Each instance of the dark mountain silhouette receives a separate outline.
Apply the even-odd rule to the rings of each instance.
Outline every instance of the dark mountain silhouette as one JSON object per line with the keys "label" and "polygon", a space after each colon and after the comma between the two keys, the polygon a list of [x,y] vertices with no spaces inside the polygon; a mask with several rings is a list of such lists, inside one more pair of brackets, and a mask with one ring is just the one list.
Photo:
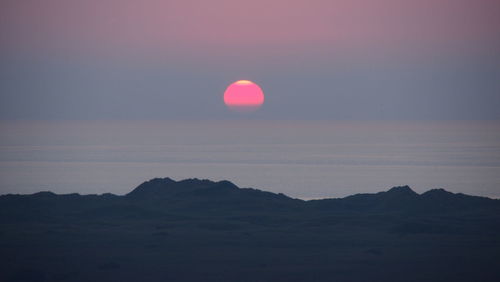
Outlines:
{"label": "dark mountain silhouette", "polygon": [[224,181],[214,182],[209,180],[189,179],[176,182],[168,178],[161,179],[157,178],[143,183],[125,196],[129,203],[137,203],[146,202],[155,207],[171,209],[183,209],[189,212],[198,211],[206,212],[215,209],[217,210],[236,209],[241,211],[258,209],[267,210],[275,210],[284,207],[288,207],[294,203],[301,202],[300,200],[292,199],[282,194],[276,194],[255,189],[247,188],[240,188],[228,181]]}
{"label": "dark mountain silhouette", "polygon": [[452,193],[439,188],[418,195],[407,186],[395,187],[387,191],[374,194],[359,194],[343,198],[305,201],[291,198],[284,195],[248,188],[239,188],[231,182],[190,179],[177,181],[167,178],[157,178],[143,183],[123,197],[111,194],[96,195],[60,194],[41,192],[30,195],[0,195],[0,281],[499,281],[500,274],[500,200]]}

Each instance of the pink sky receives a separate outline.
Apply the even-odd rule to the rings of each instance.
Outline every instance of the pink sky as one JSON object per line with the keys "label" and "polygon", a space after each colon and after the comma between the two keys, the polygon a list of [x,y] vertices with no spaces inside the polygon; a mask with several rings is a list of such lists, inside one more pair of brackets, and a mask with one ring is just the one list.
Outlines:
{"label": "pink sky", "polygon": [[137,0],[1,0],[0,8],[0,71],[2,75],[0,117],[17,118],[132,118],[229,117],[221,98],[224,91],[231,82],[242,79],[256,81],[266,93],[266,104],[257,113],[267,118],[391,119],[500,119],[499,111],[500,0],[259,0],[249,1],[227,0],[181,0],[175,1]]}
{"label": "pink sky", "polygon": [[351,52],[366,54],[372,52],[433,52],[461,50],[486,50],[498,47],[500,38],[500,0],[420,0],[416,1],[378,0],[367,1],[351,0],[311,0],[305,1],[265,0],[243,1],[228,0],[198,1],[191,0],[173,1],[92,0],[80,1],[56,0],[11,0],[0,3],[0,48],[15,50],[32,51],[66,52],[80,54],[111,54],[168,56],[215,55],[293,55],[311,53],[322,55]]}

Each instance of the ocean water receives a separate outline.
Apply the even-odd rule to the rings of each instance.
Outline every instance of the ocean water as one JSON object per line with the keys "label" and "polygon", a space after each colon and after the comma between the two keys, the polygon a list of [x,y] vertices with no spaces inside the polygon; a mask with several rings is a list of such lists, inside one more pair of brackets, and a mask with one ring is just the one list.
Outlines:
{"label": "ocean water", "polygon": [[44,190],[62,193],[98,194],[108,192],[124,195],[143,181],[156,177],[170,177],[177,180],[188,178],[228,179],[241,187],[251,187],[276,192],[303,199],[341,197],[356,193],[368,193],[382,191],[398,185],[409,185],[418,193],[433,188],[444,188],[450,191],[500,198],[500,121],[397,122],[389,121],[368,122],[356,121],[289,121],[235,120],[228,121],[0,121],[0,194],[13,193],[31,193]]}

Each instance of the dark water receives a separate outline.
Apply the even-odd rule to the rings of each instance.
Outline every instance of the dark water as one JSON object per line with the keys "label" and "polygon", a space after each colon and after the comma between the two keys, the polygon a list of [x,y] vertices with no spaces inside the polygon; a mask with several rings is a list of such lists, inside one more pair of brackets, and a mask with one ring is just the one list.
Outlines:
{"label": "dark water", "polygon": [[0,122],[0,193],[30,193],[42,190],[49,190],[59,193],[127,193],[142,181],[155,177],[170,177],[176,179],[196,177],[217,180],[227,179],[242,187],[252,187],[286,194],[294,197],[307,198],[339,197],[362,192],[375,192],[399,185],[409,185],[418,193],[437,186],[452,191],[500,198],[500,122],[405,122],[283,121],[69,121],[29,121]]}

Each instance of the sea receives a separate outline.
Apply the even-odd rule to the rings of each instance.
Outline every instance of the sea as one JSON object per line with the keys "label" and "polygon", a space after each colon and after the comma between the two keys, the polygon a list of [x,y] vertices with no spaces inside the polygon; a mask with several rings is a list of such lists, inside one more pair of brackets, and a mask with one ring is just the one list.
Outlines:
{"label": "sea", "polygon": [[500,198],[500,121],[302,121],[284,120],[134,121],[24,121],[0,121],[0,194],[24,194],[46,191],[61,193],[100,194],[105,193],[126,194],[144,181],[157,177],[167,177],[177,180],[192,178],[231,181],[240,187],[250,187],[304,199],[337,198],[359,193],[374,193],[387,190],[395,186],[408,185],[419,194],[434,188],[443,188],[452,192]]}

